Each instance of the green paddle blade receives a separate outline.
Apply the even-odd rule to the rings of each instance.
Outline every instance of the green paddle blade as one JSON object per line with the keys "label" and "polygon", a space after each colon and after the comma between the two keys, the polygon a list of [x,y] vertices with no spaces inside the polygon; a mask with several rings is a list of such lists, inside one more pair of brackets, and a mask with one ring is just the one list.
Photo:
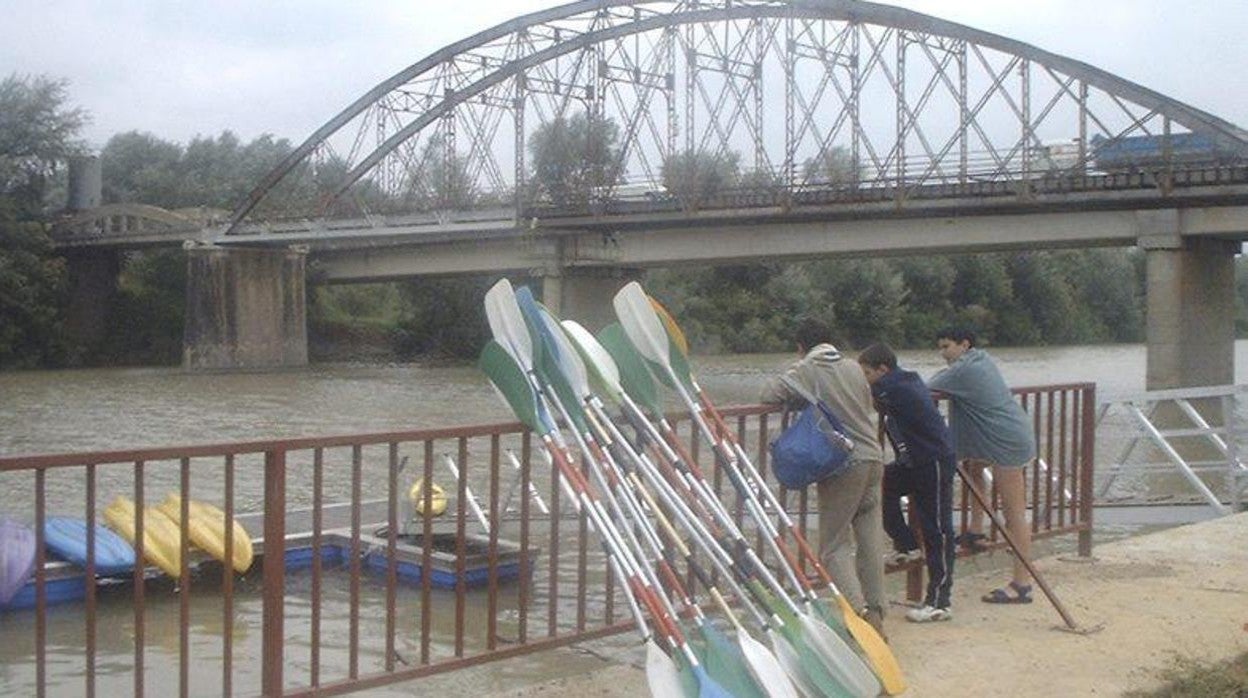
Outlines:
{"label": "green paddle blade", "polygon": [[719,685],[737,698],[765,698],[765,694],[754,681],[749,672],[746,661],[740,648],[729,640],[708,621],[701,624],[700,630],[705,642],[703,663],[707,671]]}
{"label": "green paddle blade", "polygon": [[782,623],[782,628],[797,628],[797,619],[788,604],[783,603],[764,587],[758,578],[747,580],[747,584],[757,599],[761,599],[766,609],[780,618]]}
{"label": "green paddle blade", "polygon": [[820,599],[812,604],[820,618],[823,619],[827,626],[831,628],[847,642],[855,642],[845,624],[845,619],[839,607],[834,607],[830,599]]}
{"label": "green paddle blade", "polygon": [[507,350],[493,340],[486,343],[481,353],[478,364],[520,421],[534,431],[540,433],[548,433],[549,418],[538,404],[537,397],[523,370]]}
{"label": "green paddle blade", "polygon": [[619,371],[621,386],[630,397],[657,418],[663,414],[662,399],[659,389],[642,356],[637,352],[620,324],[614,323],[601,330],[596,337],[614,361]]}

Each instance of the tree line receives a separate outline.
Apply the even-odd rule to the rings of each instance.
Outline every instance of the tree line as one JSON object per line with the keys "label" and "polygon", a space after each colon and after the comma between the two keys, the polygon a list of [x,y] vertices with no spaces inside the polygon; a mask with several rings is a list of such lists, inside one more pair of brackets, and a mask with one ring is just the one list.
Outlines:
{"label": "tree line", "polygon": [[[814,315],[827,321],[850,347],[881,339],[902,347],[928,346],[937,327],[953,322],[969,324],[996,345],[1068,344],[1142,341],[1144,331],[1143,254],[1135,249],[1109,249],[911,257],[836,259],[658,270],[648,274],[647,287],[677,313],[698,352],[767,352],[791,350],[787,329],[796,316]],[[13,75],[0,82],[0,368],[79,365],[176,364],[180,356],[185,295],[185,259],[180,249],[126,254],[103,340],[96,347],[75,346],[63,329],[69,284],[65,261],[55,253],[47,231],[65,204],[65,162],[88,151],[79,136],[90,115],[70,105],[65,81]],[[474,357],[489,333],[479,301],[494,278],[472,277],[455,279],[416,279],[387,284],[309,287],[309,332],[314,348],[320,339],[374,345],[400,360],[426,356]],[[265,135],[245,143],[229,131],[216,136],[199,136],[184,146],[140,131],[117,134],[100,150],[105,203],[144,203],[171,209],[199,207],[229,211],[293,148],[288,140]],[[531,168],[525,198],[564,206],[587,206],[603,186],[619,182],[622,159],[618,126],[582,113],[544,123],[528,137]],[[369,181],[360,182],[355,195],[328,214],[351,215],[353,207],[382,211],[469,208],[509,201],[513,193],[481,192],[473,187],[465,159],[435,135],[420,154],[421,174],[404,193],[387,193]],[[674,153],[661,165],[666,191],[692,206],[726,187],[759,184],[758,173],[742,173],[735,153]],[[322,198],[347,170],[345,162],[307,163],[265,203],[271,216]],[[831,183],[852,178],[854,167],[843,150],[835,149],[805,164],[805,176]],[[1236,264],[1237,331],[1248,335],[1248,262]]]}

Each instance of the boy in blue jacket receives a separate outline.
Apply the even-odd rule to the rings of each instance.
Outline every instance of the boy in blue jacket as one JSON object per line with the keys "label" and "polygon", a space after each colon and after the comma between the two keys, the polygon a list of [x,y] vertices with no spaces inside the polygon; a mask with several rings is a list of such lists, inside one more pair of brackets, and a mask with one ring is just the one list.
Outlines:
{"label": "boy in blue jacket", "polygon": [[897,455],[897,462],[886,468],[884,482],[885,528],[898,546],[907,550],[918,549],[913,534],[902,518],[898,499],[909,494],[916,504],[923,533],[928,582],[923,606],[907,611],[906,618],[914,623],[951,620],[950,599],[955,553],[952,495],[956,467],[950,431],[934,403],[929,390],[917,373],[898,368],[896,353],[885,344],[874,344],[859,354],[858,361],[871,387],[871,392]]}

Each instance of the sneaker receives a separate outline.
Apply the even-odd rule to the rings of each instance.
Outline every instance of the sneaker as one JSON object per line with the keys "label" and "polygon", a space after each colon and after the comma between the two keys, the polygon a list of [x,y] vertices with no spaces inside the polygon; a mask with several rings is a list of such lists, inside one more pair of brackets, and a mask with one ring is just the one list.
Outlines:
{"label": "sneaker", "polygon": [[947,608],[938,608],[927,605],[912,609],[906,612],[906,617],[909,622],[922,623],[952,620],[952,615],[951,610]]}
{"label": "sneaker", "polygon": [[923,559],[923,551],[917,548],[909,551],[895,551],[885,555],[885,565],[898,566],[921,560]]}

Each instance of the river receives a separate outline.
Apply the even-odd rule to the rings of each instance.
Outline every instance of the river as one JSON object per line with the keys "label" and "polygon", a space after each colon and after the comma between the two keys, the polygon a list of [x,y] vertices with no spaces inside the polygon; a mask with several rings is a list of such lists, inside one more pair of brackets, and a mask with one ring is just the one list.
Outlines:
{"label": "river", "polygon": [[[242,373],[189,373],[173,368],[99,369],[0,373],[0,455],[12,455],[240,441],[272,438],[387,431],[512,420],[481,372],[473,365],[366,365],[338,364],[309,366],[305,369]],[[1009,383],[1015,386],[1089,381],[1097,383],[1099,400],[1113,399],[1144,390],[1145,352],[1143,345],[1102,345],[1094,346],[990,349]],[[785,355],[694,356],[693,367],[706,391],[720,404],[753,402],[764,379],[794,357]],[[901,363],[927,376],[943,365],[935,351],[901,351]],[[1236,380],[1242,383],[1248,360],[1248,340],[1236,342]]]}

